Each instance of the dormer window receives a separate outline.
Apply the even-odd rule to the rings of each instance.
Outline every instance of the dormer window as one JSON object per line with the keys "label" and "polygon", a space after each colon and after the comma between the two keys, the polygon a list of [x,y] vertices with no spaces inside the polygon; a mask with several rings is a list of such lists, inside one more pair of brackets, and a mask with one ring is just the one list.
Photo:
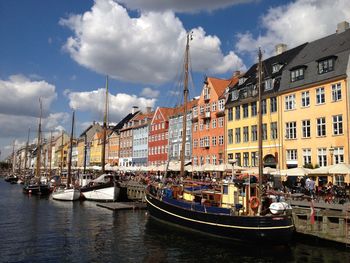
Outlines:
{"label": "dormer window", "polygon": [[239,95],[239,91],[236,89],[232,91],[232,96],[231,100],[234,101],[238,99]]}
{"label": "dormer window", "polygon": [[337,56],[332,56],[330,57],[324,58],[317,61],[318,63],[318,74],[323,74],[334,70],[334,65],[336,57]]}
{"label": "dormer window", "polygon": [[280,71],[279,70],[282,68],[282,64],[276,63],[277,64],[273,64],[272,67],[272,73],[276,73]]}
{"label": "dormer window", "polygon": [[268,91],[273,89],[274,85],[274,79],[268,79],[266,80],[265,81],[265,91]]}
{"label": "dormer window", "polygon": [[238,84],[239,85],[245,84],[243,83],[248,79],[246,78],[240,78]]}
{"label": "dormer window", "polygon": [[306,66],[304,66],[300,67],[291,69],[290,75],[291,77],[291,82],[293,82],[304,79],[304,77]]}

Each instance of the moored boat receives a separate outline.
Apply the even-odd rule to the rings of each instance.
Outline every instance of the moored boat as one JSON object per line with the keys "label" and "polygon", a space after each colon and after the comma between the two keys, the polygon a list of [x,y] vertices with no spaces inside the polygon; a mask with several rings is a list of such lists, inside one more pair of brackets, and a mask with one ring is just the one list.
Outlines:
{"label": "moored boat", "polygon": [[79,189],[71,188],[58,188],[53,191],[52,196],[53,199],[63,201],[72,201],[79,200],[81,195],[81,194]]}
{"label": "moored boat", "polygon": [[104,201],[106,202],[111,201],[115,201],[118,199],[120,192],[120,188],[118,184],[117,179],[114,175],[113,175],[104,174],[97,178],[98,179],[93,180],[87,185],[86,186],[81,188],[81,192],[84,197],[88,200],[95,201]]}

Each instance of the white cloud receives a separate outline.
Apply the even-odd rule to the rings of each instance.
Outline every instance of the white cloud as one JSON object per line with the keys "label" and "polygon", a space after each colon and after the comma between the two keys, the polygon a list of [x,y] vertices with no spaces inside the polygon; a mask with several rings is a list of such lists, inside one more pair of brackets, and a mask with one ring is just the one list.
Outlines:
{"label": "white cloud", "polygon": [[24,116],[39,116],[40,109],[39,104],[39,98],[43,99],[42,100],[43,106],[43,114],[46,115],[48,114],[48,110],[52,102],[56,99],[57,95],[55,91],[55,85],[50,84],[43,80],[39,81],[33,81],[26,77],[22,75],[11,75],[8,80],[4,80],[0,79],[0,113],[5,114]]}
{"label": "white cloud", "polygon": [[157,98],[159,96],[160,92],[159,90],[155,90],[148,87],[145,88],[141,91],[140,95],[148,98]]}
{"label": "white cloud", "polygon": [[118,0],[116,1],[125,4],[128,8],[133,9],[139,10],[154,11],[162,11],[171,10],[175,12],[190,12],[207,11],[211,11],[224,8],[238,4],[245,3],[253,2],[255,0],[190,0],[192,1],[186,0],[167,1],[163,0]]}
{"label": "white cloud", "polygon": [[237,51],[243,53],[247,52],[253,54],[256,58],[259,45],[265,52],[267,57],[273,55],[275,45],[279,43],[285,43],[291,48],[303,43],[315,40],[336,32],[336,24],[344,20],[349,20],[350,16],[350,0],[336,0],[332,1],[326,0],[297,0],[288,4],[273,8],[270,8],[266,15],[262,16],[261,21],[261,29],[266,32],[255,38],[250,31],[236,35],[239,40],[236,45]]}
{"label": "white cloud", "polygon": [[[70,101],[69,104],[71,108],[78,110],[82,112],[88,112],[92,114],[94,118],[98,121],[103,119],[104,112],[105,106],[105,89],[99,89],[94,91],[86,92],[71,92],[67,94]],[[137,106],[144,111],[146,107],[154,107],[156,99],[149,99],[123,93],[119,93],[115,95],[109,94],[109,122],[118,122],[129,113],[131,112],[132,106]]]}
{"label": "white cloud", "polygon": [[[141,12],[138,18],[130,17],[126,9],[111,0],[96,0],[91,10],[81,15],[71,15],[66,19],[61,19],[59,24],[69,27],[75,34],[68,38],[64,47],[73,59],[81,65],[97,72],[123,81],[141,83],[155,83],[160,84],[174,79],[177,69],[183,60],[186,38],[186,30],[181,22],[172,11],[160,12]],[[243,63],[232,51],[225,55],[220,48],[221,43],[217,36],[207,36],[205,31],[201,27],[193,29],[194,39],[191,44],[192,70],[199,72],[222,73],[242,69]]]}

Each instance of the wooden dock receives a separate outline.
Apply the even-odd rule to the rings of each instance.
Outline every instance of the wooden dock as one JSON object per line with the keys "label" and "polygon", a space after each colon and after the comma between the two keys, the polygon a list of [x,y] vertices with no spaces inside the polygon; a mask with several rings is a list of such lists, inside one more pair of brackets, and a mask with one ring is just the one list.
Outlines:
{"label": "wooden dock", "polygon": [[300,201],[292,200],[291,203],[293,210],[293,218],[297,234],[298,233],[318,237],[318,238],[336,242],[343,243],[350,247],[350,204],[338,205],[339,204],[314,203],[314,224],[311,223],[311,202],[307,201]]}
{"label": "wooden dock", "polygon": [[114,202],[112,203],[100,203],[96,204],[97,206],[108,209],[113,211],[126,210],[131,210],[146,209],[146,204],[141,202]]}

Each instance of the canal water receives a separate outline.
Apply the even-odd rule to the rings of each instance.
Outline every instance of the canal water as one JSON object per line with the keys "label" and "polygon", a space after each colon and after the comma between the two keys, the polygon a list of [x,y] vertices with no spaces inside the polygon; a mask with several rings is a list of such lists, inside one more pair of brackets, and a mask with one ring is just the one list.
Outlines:
{"label": "canal water", "polygon": [[307,240],[298,238],[291,245],[274,247],[265,246],[261,247],[224,242],[217,239],[164,224],[150,217],[146,210],[114,212],[97,206],[95,202],[61,202],[53,200],[49,197],[28,196],[22,193],[22,185],[10,185],[0,177],[0,262],[165,262],[292,262],[328,262],[350,262],[350,248],[346,249],[344,245],[324,243],[314,239]]}

